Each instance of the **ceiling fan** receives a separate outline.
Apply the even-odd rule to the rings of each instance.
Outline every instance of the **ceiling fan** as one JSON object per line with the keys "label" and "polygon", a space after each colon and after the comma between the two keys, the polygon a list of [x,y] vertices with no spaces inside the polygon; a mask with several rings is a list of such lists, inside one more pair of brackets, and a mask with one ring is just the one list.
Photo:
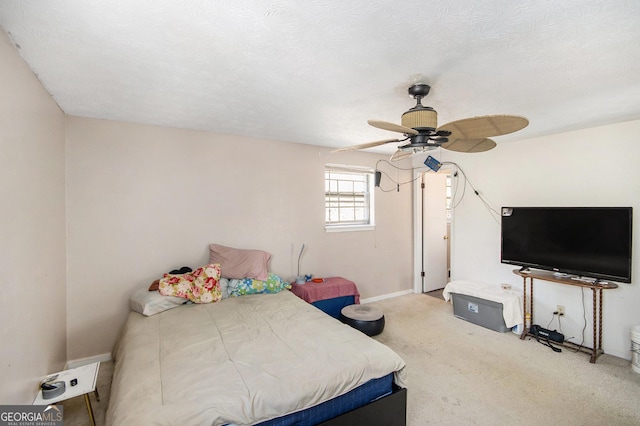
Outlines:
{"label": "ceiling fan", "polygon": [[400,146],[390,159],[395,162],[412,154],[441,147],[452,151],[473,153],[487,151],[495,147],[496,143],[488,138],[508,134],[523,129],[528,125],[529,121],[524,117],[508,115],[493,115],[474,117],[451,122],[439,127],[437,125],[437,113],[433,108],[422,105],[421,100],[430,92],[430,86],[426,84],[416,84],[409,87],[408,92],[417,102],[414,107],[403,113],[400,125],[384,121],[374,120],[368,120],[369,124],[374,127],[403,134],[401,138],[389,139],[361,144],[334,150],[336,152],[359,150],[396,142],[409,142]]}

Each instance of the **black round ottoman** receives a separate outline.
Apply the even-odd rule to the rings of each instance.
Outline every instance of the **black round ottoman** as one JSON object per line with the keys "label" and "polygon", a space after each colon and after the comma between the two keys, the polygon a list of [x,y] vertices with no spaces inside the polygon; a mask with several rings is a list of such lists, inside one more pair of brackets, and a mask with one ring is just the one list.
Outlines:
{"label": "black round ottoman", "polygon": [[342,322],[370,336],[374,336],[379,334],[384,330],[385,320],[383,313],[379,309],[365,305],[354,304],[342,308],[340,318]]}

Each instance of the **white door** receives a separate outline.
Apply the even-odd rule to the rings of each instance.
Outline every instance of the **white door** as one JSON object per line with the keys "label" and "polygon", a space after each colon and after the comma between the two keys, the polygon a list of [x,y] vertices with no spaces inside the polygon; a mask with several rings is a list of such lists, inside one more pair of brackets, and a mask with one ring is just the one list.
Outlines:
{"label": "white door", "polygon": [[422,291],[427,292],[444,288],[448,281],[449,276],[448,265],[448,239],[446,211],[446,187],[447,173],[423,173],[422,203],[423,211],[422,215],[423,245],[423,268]]}

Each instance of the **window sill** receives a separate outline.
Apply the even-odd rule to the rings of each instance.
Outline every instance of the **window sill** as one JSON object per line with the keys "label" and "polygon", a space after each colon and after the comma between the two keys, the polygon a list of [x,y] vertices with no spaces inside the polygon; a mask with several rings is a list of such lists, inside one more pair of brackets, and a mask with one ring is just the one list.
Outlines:
{"label": "window sill", "polygon": [[345,225],[343,226],[325,226],[325,231],[329,233],[338,232],[364,231],[370,231],[375,230],[375,225]]}

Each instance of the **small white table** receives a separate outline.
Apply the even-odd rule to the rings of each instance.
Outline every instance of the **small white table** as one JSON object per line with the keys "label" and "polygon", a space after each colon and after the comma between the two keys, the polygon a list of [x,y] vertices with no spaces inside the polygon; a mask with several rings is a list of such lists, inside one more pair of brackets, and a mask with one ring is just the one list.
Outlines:
{"label": "small white table", "polygon": [[[73,398],[83,394],[92,426],[95,426],[95,421],[89,395],[91,392],[95,392],[96,400],[100,401],[98,392],[96,386],[100,363],[96,362],[75,368],[48,375],[45,379],[57,375],[59,376],[53,381],[65,381],[65,392],[58,396],[50,399],[42,399],[42,389],[38,393],[32,405],[47,405]],[[72,387],[70,383],[72,379],[77,379],[77,384]]]}

